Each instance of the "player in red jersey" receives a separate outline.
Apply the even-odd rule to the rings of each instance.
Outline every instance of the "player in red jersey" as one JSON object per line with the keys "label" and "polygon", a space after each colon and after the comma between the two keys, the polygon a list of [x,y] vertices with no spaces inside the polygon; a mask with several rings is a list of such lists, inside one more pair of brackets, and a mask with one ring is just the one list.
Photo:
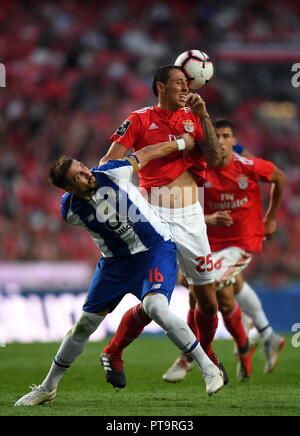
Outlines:
{"label": "player in red jersey", "polygon": [[[260,159],[242,157],[232,151],[235,141],[233,124],[226,120],[220,120],[215,123],[216,134],[222,146],[223,152],[223,161],[221,167],[209,168],[205,188],[205,213],[209,239],[213,253],[213,258],[218,284],[218,302],[226,326],[236,341],[237,345],[240,350],[237,375],[239,380],[247,380],[251,374],[251,352],[243,357],[242,345],[247,339],[245,332],[241,326],[241,311],[234,299],[234,289],[232,282],[251,261],[253,253],[261,251],[265,235],[269,238],[276,231],[276,214],[283,194],[285,182],[283,173],[273,163]],[[264,221],[259,185],[258,181],[270,183],[274,183],[274,187],[271,191],[271,197],[268,211]],[[179,381],[183,379],[187,372],[182,365],[180,369],[178,361],[164,374],[163,378],[168,381]],[[277,352],[284,344],[283,339],[278,336],[276,342]],[[189,314],[189,326],[194,328],[193,323],[193,317]],[[191,299],[191,313],[195,304]]]}
{"label": "player in red jersey", "polygon": [[[244,281],[242,273],[241,273],[235,277],[234,289],[235,291],[235,297],[239,304],[243,312],[243,323],[247,332],[255,325],[263,343],[263,351],[265,355],[265,362],[264,373],[269,374],[273,372],[278,363],[278,352],[282,350],[286,342],[285,338],[275,333],[263,308],[261,301],[255,291],[249,283]],[[225,212],[217,212],[210,217],[210,222],[214,222],[212,225],[226,225],[227,213]],[[237,142],[233,147],[233,151],[238,154],[245,157],[256,157]],[[233,125],[227,120],[227,127],[230,127],[234,133]],[[272,234],[267,234],[265,239],[269,240],[272,238]],[[211,225],[207,221],[206,224]],[[270,188],[273,189],[273,184]],[[236,353],[236,346],[234,352]]]}
{"label": "player in red jersey", "polygon": [[[188,80],[181,68],[173,66],[160,67],[154,74],[153,90],[158,99],[157,105],[141,109],[131,113],[112,137],[113,142],[103,161],[122,158],[132,149],[138,150],[150,144],[178,138],[182,133],[187,132],[194,138],[197,145],[189,154],[177,152],[163,159],[157,159],[139,172],[140,187],[147,189],[148,199],[163,220],[169,224],[173,232],[177,247],[179,264],[189,284],[189,287],[197,302],[198,328],[201,332],[201,345],[213,362],[218,363],[212,351],[211,344],[218,325],[216,286],[210,247],[208,242],[203,212],[198,199],[198,187],[204,184],[207,165],[218,165],[222,156],[221,149],[204,102],[198,94],[190,93]],[[103,350],[104,354],[110,356],[113,367],[121,371],[121,355],[124,342],[120,346],[118,336]],[[132,326],[129,342],[140,334],[139,324],[137,320],[136,326]],[[199,261],[205,259],[204,264],[199,269]]]}

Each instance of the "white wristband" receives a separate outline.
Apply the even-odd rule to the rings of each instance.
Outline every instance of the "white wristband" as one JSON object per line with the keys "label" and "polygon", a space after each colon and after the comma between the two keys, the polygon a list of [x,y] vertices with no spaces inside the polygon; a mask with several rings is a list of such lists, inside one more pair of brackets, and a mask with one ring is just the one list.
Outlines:
{"label": "white wristband", "polygon": [[179,152],[180,151],[181,151],[186,149],[186,145],[184,139],[182,138],[178,139],[175,140],[175,141],[177,144]]}

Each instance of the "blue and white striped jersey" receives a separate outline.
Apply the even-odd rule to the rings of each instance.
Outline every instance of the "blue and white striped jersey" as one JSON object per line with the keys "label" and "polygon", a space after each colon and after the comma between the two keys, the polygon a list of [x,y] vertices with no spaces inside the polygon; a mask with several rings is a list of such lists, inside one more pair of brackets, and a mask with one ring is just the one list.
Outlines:
{"label": "blue and white striped jersey", "polygon": [[144,198],[132,182],[133,168],[129,160],[112,160],[101,166],[90,169],[98,182],[98,188],[90,201],[83,200],[73,194],[67,193],[62,197],[61,210],[63,217],[69,224],[85,228],[88,232],[105,257],[115,257],[132,255],[145,251],[161,242],[171,240],[171,231],[167,223],[162,222],[153,208]]}

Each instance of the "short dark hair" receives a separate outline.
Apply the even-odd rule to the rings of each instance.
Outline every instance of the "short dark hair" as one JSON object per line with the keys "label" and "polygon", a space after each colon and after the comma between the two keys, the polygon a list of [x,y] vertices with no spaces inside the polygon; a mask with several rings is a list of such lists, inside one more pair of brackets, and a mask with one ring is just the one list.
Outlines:
{"label": "short dark hair", "polygon": [[154,72],[153,76],[152,89],[155,96],[158,97],[158,95],[157,82],[161,82],[165,84],[166,84],[169,78],[169,72],[173,69],[177,69],[183,72],[184,74],[184,71],[182,67],[174,65],[167,65],[159,68]]}
{"label": "short dark hair", "polygon": [[234,136],[235,134],[235,128],[234,124],[230,121],[226,119],[218,119],[213,123],[215,129],[216,128],[225,128],[227,127],[231,129]]}
{"label": "short dark hair", "polygon": [[67,177],[67,174],[72,164],[73,160],[72,158],[64,156],[63,156],[56,160],[52,166],[49,171],[48,180],[54,185],[63,189],[64,189],[68,186],[72,185],[72,181]]}

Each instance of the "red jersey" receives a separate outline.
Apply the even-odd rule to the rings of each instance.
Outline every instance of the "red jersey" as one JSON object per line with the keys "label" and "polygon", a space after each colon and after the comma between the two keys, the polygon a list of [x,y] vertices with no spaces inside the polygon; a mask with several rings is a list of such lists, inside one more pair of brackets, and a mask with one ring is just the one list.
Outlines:
{"label": "red jersey", "polygon": [[[185,107],[174,112],[168,110],[162,109],[157,106],[151,106],[132,112],[128,118],[112,136],[110,141],[117,141],[129,149],[139,150],[149,145],[158,143],[172,141],[178,138],[182,133],[189,133],[195,140],[196,144],[202,143],[204,137],[202,127],[199,118],[191,112],[189,108]],[[202,154],[197,144],[195,148],[185,156],[181,150],[163,158],[153,160],[145,167],[139,171],[140,186],[147,189],[165,185],[175,180],[184,172],[193,166],[193,173],[196,177],[197,182],[201,187],[205,179],[206,171],[206,163]]]}
{"label": "red jersey", "polygon": [[206,215],[212,214],[218,211],[230,210],[234,222],[230,227],[220,226],[207,226],[209,240],[212,251],[219,251],[225,248],[235,246],[243,249],[249,252],[258,252],[262,250],[262,244],[264,236],[264,231],[262,202],[260,192],[259,181],[267,182],[271,182],[273,172],[275,167],[273,163],[261,159],[251,158],[244,158],[234,153],[231,163],[226,167],[213,167],[208,169],[204,195],[205,211]]}

